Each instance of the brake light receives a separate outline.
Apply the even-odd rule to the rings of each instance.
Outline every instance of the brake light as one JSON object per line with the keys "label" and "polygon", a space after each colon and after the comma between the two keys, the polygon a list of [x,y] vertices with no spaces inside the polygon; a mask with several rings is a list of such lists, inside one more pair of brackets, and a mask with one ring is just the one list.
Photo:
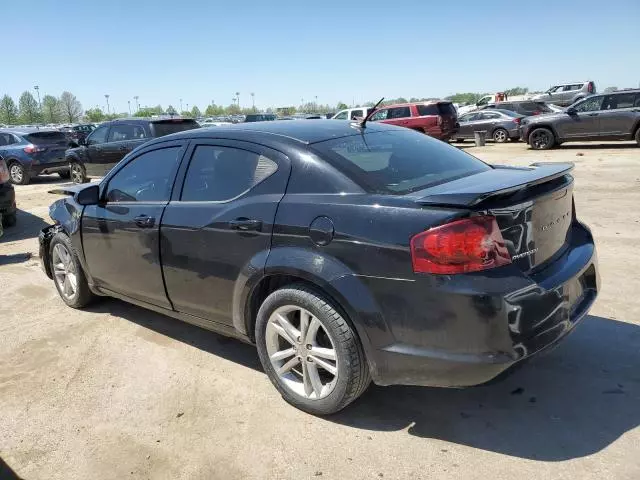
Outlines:
{"label": "brake light", "polygon": [[45,151],[47,147],[38,147],[32,144],[30,144],[25,147],[24,147],[23,151],[28,154],[36,153]]}
{"label": "brake light", "polygon": [[588,93],[595,93],[593,92],[594,88],[593,89],[594,85],[593,82],[589,82],[588,85]]}
{"label": "brake light", "polygon": [[0,183],[6,183],[10,180],[9,172],[5,163],[4,160],[0,160]]}
{"label": "brake light", "polygon": [[521,118],[514,118],[513,121],[517,124],[519,125],[521,122]]}
{"label": "brake light", "polygon": [[411,251],[413,271],[417,273],[448,274],[457,274],[484,270],[510,264],[511,259],[494,216],[478,216],[452,222],[420,233],[411,238]]}

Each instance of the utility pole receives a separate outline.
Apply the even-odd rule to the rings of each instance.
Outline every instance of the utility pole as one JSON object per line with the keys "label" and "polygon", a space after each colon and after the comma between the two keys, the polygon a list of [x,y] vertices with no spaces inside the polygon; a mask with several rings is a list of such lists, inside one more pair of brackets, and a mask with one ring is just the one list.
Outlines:
{"label": "utility pole", "polygon": [[252,93],[250,94],[252,98],[252,110],[255,111],[255,94],[254,92],[250,92]]}
{"label": "utility pole", "polygon": [[189,105],[187,102],[186,106],[186,110],[189,111]]}
{"label": "utility pole", "polygon": [[136,103],[136,110],[139,111],[139,102],[138,104],[139,95],[138,97],[137,95],[133,97]]}
{"label": "utility pole", "polygon": [[107,113],[109,116],[110,112],[109,99],[110,95],[108,94],[103,95],[105,96],[107,107]]}
{"label": "utility pole", "polygon": [[240,92],[236,92],[236,97],[239,110],[240,108],[240,97],[239,99]]}
{"label": "utility pole", "polygon": [[180,114],[183,110],[183,99],[181,98],[179,99],[180,105]]}
{"label": "utility pole", "polygon": [[39,90],[39,86],[37,85],[35,85],[34,88],[36,90],[37,94],[39,107],[41,108],[41,104]]}
{"label": "utility pole", "polygon": [[131,103],[129,99],[127,102],[128,104],[129,116],[131,116],[131,107],[130,103]]}
{"label": "utility pole", "polygon": [[317,100],[318,96],[316,94],[314,97],[315,101],[314,108],[314,113],[317,113],[318,109],[318,104]]}

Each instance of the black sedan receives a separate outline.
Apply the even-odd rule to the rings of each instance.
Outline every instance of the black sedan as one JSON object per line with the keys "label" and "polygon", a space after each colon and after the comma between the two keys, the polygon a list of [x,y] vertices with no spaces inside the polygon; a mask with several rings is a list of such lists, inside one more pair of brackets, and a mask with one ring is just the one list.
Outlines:
{"label": "black sedan", "polygon": [[364,392],[372,379],[378,385],[405,384],[457,387],[480,384],[564,337],[588,311],[596,297],[598,280],[595,246],[590,230],[575,217],[571,164],[541,164],[523,168],[491,166],[447,144],[411,130],[382,124],[361,125],[347,121],[318,120],[311,122],[266,122],[186,131],[150,141],[127,155],[99,184],[64,187],[56,192],[69,195],[51,205],[50,214],[55,223],[40,233],[40,256],[63,301],[72,308],[84,307],[97,295],[113,296],[199,326],[256,344],[265,373],[288,402],[308,412],[327,415],[343,408]]}
{"label": "black sedan", "polygon": [[476,131],[483,131],[487,132],[487,137],[498,143],[503,143],[510,139],[518,142],[520,135],[519,129],[521,121],[524,116],[508,110],[491,109],[473,112],[462,115],[458,119],[460,126],[455,136],[458,141],[462,141],[466,139],[473,139]]}

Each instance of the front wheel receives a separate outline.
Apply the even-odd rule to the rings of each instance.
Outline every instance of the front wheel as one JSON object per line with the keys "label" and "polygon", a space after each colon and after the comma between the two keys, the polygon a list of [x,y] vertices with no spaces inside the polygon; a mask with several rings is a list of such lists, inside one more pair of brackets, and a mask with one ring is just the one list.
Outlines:
{"label": "front wheel", "polygon": [[63,233],[57,233],[52,239],[50,243],[50,251],[49,255],[54,282],[60,296],[67,305],[73,308],[81,308],[89,304],[93,298],[93,294],[90,290],[83,270],[71,241],[67,235]]}
{"label": "front wheel", "polygon": [[636,131],[635,136],[635,140],[638,146],[640,146],[640,126]]}
{"label": "front wheel", "polygon": [[293,285],[274,292],[266,298],[259,310],[256,323],[256,340],[259,356],[264,369],[273,384],[287,402],[306,412],[319,415],[326,415],[338,412],[359,397],[366,389],[370,382],[368,366],[357,335],[353,329],[338,311],[321,295],[301,285]]}
{"label": "front wheel", "polygon": [[508,139],[509,138],[508,133],[505,129],[499,128],[493,132],[493,140],[497,143],[505,143]]}
{"label": "front wheel", "polygon": [[88,183],[88,178],[84,166],[76,162],[72,162],[70,165],[70,173],[71,179],[75,184]]}
{"label": "front wheel", "polygon": [[530,133],[529,138],[529,144],[533,149],[540,150],[544,150],[552,148],[555,144],[555,139],[553,133],[549,129],[545,128],[537,128]]}

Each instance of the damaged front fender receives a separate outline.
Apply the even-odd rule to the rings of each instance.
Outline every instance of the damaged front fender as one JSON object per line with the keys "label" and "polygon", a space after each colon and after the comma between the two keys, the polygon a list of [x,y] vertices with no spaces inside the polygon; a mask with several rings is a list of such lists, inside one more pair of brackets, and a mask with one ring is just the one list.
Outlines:
{"label": "damaged front fender", "polygon": [[49,256],[50,250],[49,246],[52,238],[59,232],[64,231],[62,226],[59,224],[46,227],[42,229],[39,235],[39,255],[41,268],[50,279],[53,279],[53,275],[51,269],[51,264]]}

